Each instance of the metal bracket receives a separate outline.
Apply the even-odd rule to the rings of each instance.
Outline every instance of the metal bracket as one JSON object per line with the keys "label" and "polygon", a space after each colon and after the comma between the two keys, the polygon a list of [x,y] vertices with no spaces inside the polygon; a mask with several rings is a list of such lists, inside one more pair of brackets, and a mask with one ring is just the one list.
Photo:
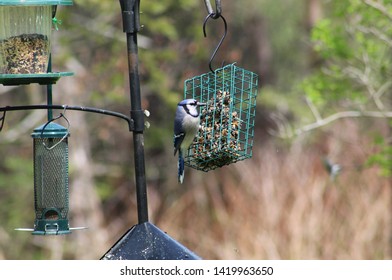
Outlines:
{"label": "metal bracket", "polygon": [[139,12],[140,0],[120,0],[120,3],[122,12],[123,28],[123,32],[128,33],[134,33],[140,31],[140,14]]}
{"label": "metal bracket", "polygon": [[143,132],[145,124],[144,123],[144,110],[132,110],[130,111],[131,119],[131,128],[130,130],[134,132]]}
{"label": "metal bracket", "polygon": [[31,110],[42,109],[46,110],[51,109],[73,110],[78,111],[82,111],[107,115],[119,118],[127,121],[128,125],[130,131],[133,131],[136,126],[134,125],[135,121],[130,119],[129,117],[125,115],[120,113],[107,110],[100,109],[88,107],[79,106],[61,105],[29,105],[25,106],[12,106],[0,107],[0,112],[3,112],[3,114],[0,118],[0,132],[3,127],[6,112],[9,111]]}

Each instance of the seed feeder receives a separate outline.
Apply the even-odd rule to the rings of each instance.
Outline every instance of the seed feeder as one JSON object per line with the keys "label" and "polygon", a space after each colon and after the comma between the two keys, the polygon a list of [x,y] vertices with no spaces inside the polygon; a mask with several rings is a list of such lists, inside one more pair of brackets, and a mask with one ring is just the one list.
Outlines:
{"label": "seed feeder", "polygon": [[185,81],[184,98],[193,98],[207,104],[200,112],[200,127],[198,133],[185,158],[185,164],[190,167],[204,171],[209,171],[222,166],[252,157],[252,148],[253,144],[258,76],[254,73],[238,67],[234,63],[218,69],[213,72],[206,73],[192,78]]}
{"label": "seed feeder", "polygon": [[69,200],[68,173],[68,138],[69,136],[68,129],[58,124],[49,122],[49,123],[36,128],[32,134],[34,149],[34,190],[35,212],[36,216],[33,234],[37,235],[56,234],[65,234],[70,233],[68,220]]}
{"label": "seed feeder", "polygon": [[185,81],[184,86],[184,99],[192,98],[206,104],[200,112],[200,127],[197,136],[185,155],[184,161],[187,166],[206,172],[244,159],[252,157],[252,152],[258,80],[257,74],[238,67],[235,63],[213,70],[212,66],[212,62],[216,54],[223,42],[227,34],[227,23],[225,19],[222,15],[222,10],[220,1],[216,1],[216,10],[214,11],[209,0],[205,0],[205,2],[208,14],[204,21],[203,28],[204,37],[207,36],[206,29],[206,25],[209,19],[222,19],[224,26],[224,33],[220,40],[211,57],[209,63],[210,72],[192,78]]}
{"label": "seed feeder", "polygon": [[[73,0],[0,0],[0,80],[5,85],[10,85],[30,83],[23,80],[21,83],[21,78],[28,78],[32,79],[44,76],[48,76],[47,72],[50,54],[51,44],[51,33],[53,22],[56,21],[54,17],[57,5],[71,5]],[[61,75],[57,74],[53,77],[49,74],[50,78],[57,80]],[[65,74],[62,75],[70,75],[69,73]],[[32,81],[37,83],[37,80]]]}
{"label": "seed feeder", "polygon": [[[147,191],[144,154],[144,140],[143,133],[145,124],[144,119],[145,112],[141,106],[141,99],[138,69],[138,55],[137,34],[140,29],[140,14],[139,10],[140,0],[120,0],[123,20],[123,30],[126,34],[128,54],[128,64],[131,104],[130,117],[119,113],[101,109],[82,106],[52,105],[52,84],[61,76],[69,75],[73,73],[59,73],[58,77],[46,76],[51,70],[51,63],[49,58],[47,74],[0,74],[0,83],[4,85],[15,85],[26,84],[34,82],[47,85],[47,105],[29,105],[0,107],[0,132],[5,122],[6,111],[39,110],[44,109],[48,111],[48,122],[33,131],[32,136],[34,143],[34,182],[35,220],[34,229],[26,229],[21,228],[17,230],[31,231],[36,235],[53,235],[66,234],[75,229],[84,229],[84,227],[70,228],[68,222],[69,200],[68,175],[68,150],[69,124],[64,115],[65,110],[75,110],[113,116],[127,121],[129,130],[133,133],[136,195],[138,218],[138,224],[129,229],[101,258],[105,260],[128,259],[198,259],[201,258],[172,238],[165,232],[150,223],[148,218]],[[48,5],[69,4],[73,1],[48,1],[26,0],[14,1],[8,0],[8,5],[25,2],[29,4],[46,2]],[[68,124],[67,128],[52,122],[63,117]],[[53,119],[52,110],[64,109],[63,114]],[[0,7],[5,4],[5,0],[0,0]],[[0,56],[5,56],[3,51]]]}

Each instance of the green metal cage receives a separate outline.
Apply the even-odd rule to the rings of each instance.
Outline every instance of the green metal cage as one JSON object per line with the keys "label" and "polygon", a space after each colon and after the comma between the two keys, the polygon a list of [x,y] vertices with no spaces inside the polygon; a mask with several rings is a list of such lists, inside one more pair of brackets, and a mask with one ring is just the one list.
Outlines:
{"label": "green metal cage", "polygon": [[200,117],[200,127],[197,135],[193,143],[189,148],[185,157],[185,164],[190,167],[206,172],[232,163],[252,157],[252,148],[253,144],[258,80],[257,74],[238,67],[233,63],[217,70],[194,77],[185,81],[184,90],[184,99],[193,98],[208,105],[201,108]]}

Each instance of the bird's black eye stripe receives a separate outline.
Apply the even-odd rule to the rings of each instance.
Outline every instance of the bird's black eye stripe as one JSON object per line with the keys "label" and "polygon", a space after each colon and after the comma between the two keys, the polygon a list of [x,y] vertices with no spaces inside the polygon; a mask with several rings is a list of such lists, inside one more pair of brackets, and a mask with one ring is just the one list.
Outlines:
{"label": "bird's black eye stripe", "polygon": [[185,105],[182,105],[187,114],[191,113],[189,111],[189,107],[188,109],[187,104],[183,104]]}
{"label": "bird's black eye stripe", "polygon": [[185,108],[187,108],[185,107],[189,105],[196,106],[197,106],[198,103],[199,102],[195,101],[194,102],[186,104],[178,104],[180,105]]}
{"label": "bird's black eye stripe", "polygon": [[185,104],[180,104],[184,109],[188,115],[190,115],[194,117],[198,117],[199,115],[198,111],[195,116],[193,113],[192,115],[189,109],[188,105],[192,105],[197,106],[197,103],[199,102],[196,101],[191,103]]}

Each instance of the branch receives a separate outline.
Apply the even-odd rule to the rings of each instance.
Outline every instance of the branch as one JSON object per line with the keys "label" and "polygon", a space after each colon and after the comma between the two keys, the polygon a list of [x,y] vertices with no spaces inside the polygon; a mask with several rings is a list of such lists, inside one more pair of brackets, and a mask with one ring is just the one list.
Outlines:
{"label": "branch", "polygon": [[387,16],[391,21],[392,19],[392,15],[385,6],[383,6],[380,2],[376,2],[372,0],[364,0],[364,3],[369,6],[379,11],[383,14]]}
{"label": "branch", "polygon": [[306,102],[311,111],[315,118],[317,122],[318,122],[322,120],[322,118],[318,110],[311,100],[307,97],[305,97]]}
{"label": "branch", "polygon": [[380,99],[385,92],[392,86],[392,81],[388,81],[386,82],[382,85],[380,87],[376,93],[375,92],[376,98]]}
{"label": "branch", "polygon": [[371,34],[373,35],[379,39],[384,42],[390,47],[392,47],[392,40],[390,39],[389,39],[388,35],[373,27],[367,27],[360,25],[356,27],[360,32],[367,34]]}
{"label": "branch", "polygon": [[348,76],[364,86],[369,94],[374,103],[379,111],[383,112],[385,107],[380,97],[387,91],[391,84],[389,80],[381,86],[378,90],[376,90],[369,79],[371,70],[367,56],[365,55],[363,60],[365,65],[365,69],[364,72],[355,67],[349,66],[343,69],[342,72]]}
{"label": "branch", "polygon": [[[315,122],[294,130],[289,127],[287,123],[282,125],[282,123],[278,124],[278,131],[272,133],[270,130],[270,133],[281,138],[290,138],[294,136],[298,136],[302,134],[310,131],[327,125],[340,119],[349,118],[369,117],[374,118],[392,118],[392,111],[388,112],[374,111],[342,111],[344,112],[339,112],[331,115],[325,118],[319,120]],[[281,118],[277,121],[281,122],[286,121]],[[275,117],[275,121],[277,120]]]}
{"label": "branch", "polygon": [[302,128],[297,129],[294,131],[296,135],[298,135],[320,127],[325,126],[331,123],[340,119],[347,118],[369,117],[376,118],[392,118],[392,112],[368,111],[360,112],[362,111],[342,111],[344,112],[339,112],[329,116],[317,122],[303,126]]}

